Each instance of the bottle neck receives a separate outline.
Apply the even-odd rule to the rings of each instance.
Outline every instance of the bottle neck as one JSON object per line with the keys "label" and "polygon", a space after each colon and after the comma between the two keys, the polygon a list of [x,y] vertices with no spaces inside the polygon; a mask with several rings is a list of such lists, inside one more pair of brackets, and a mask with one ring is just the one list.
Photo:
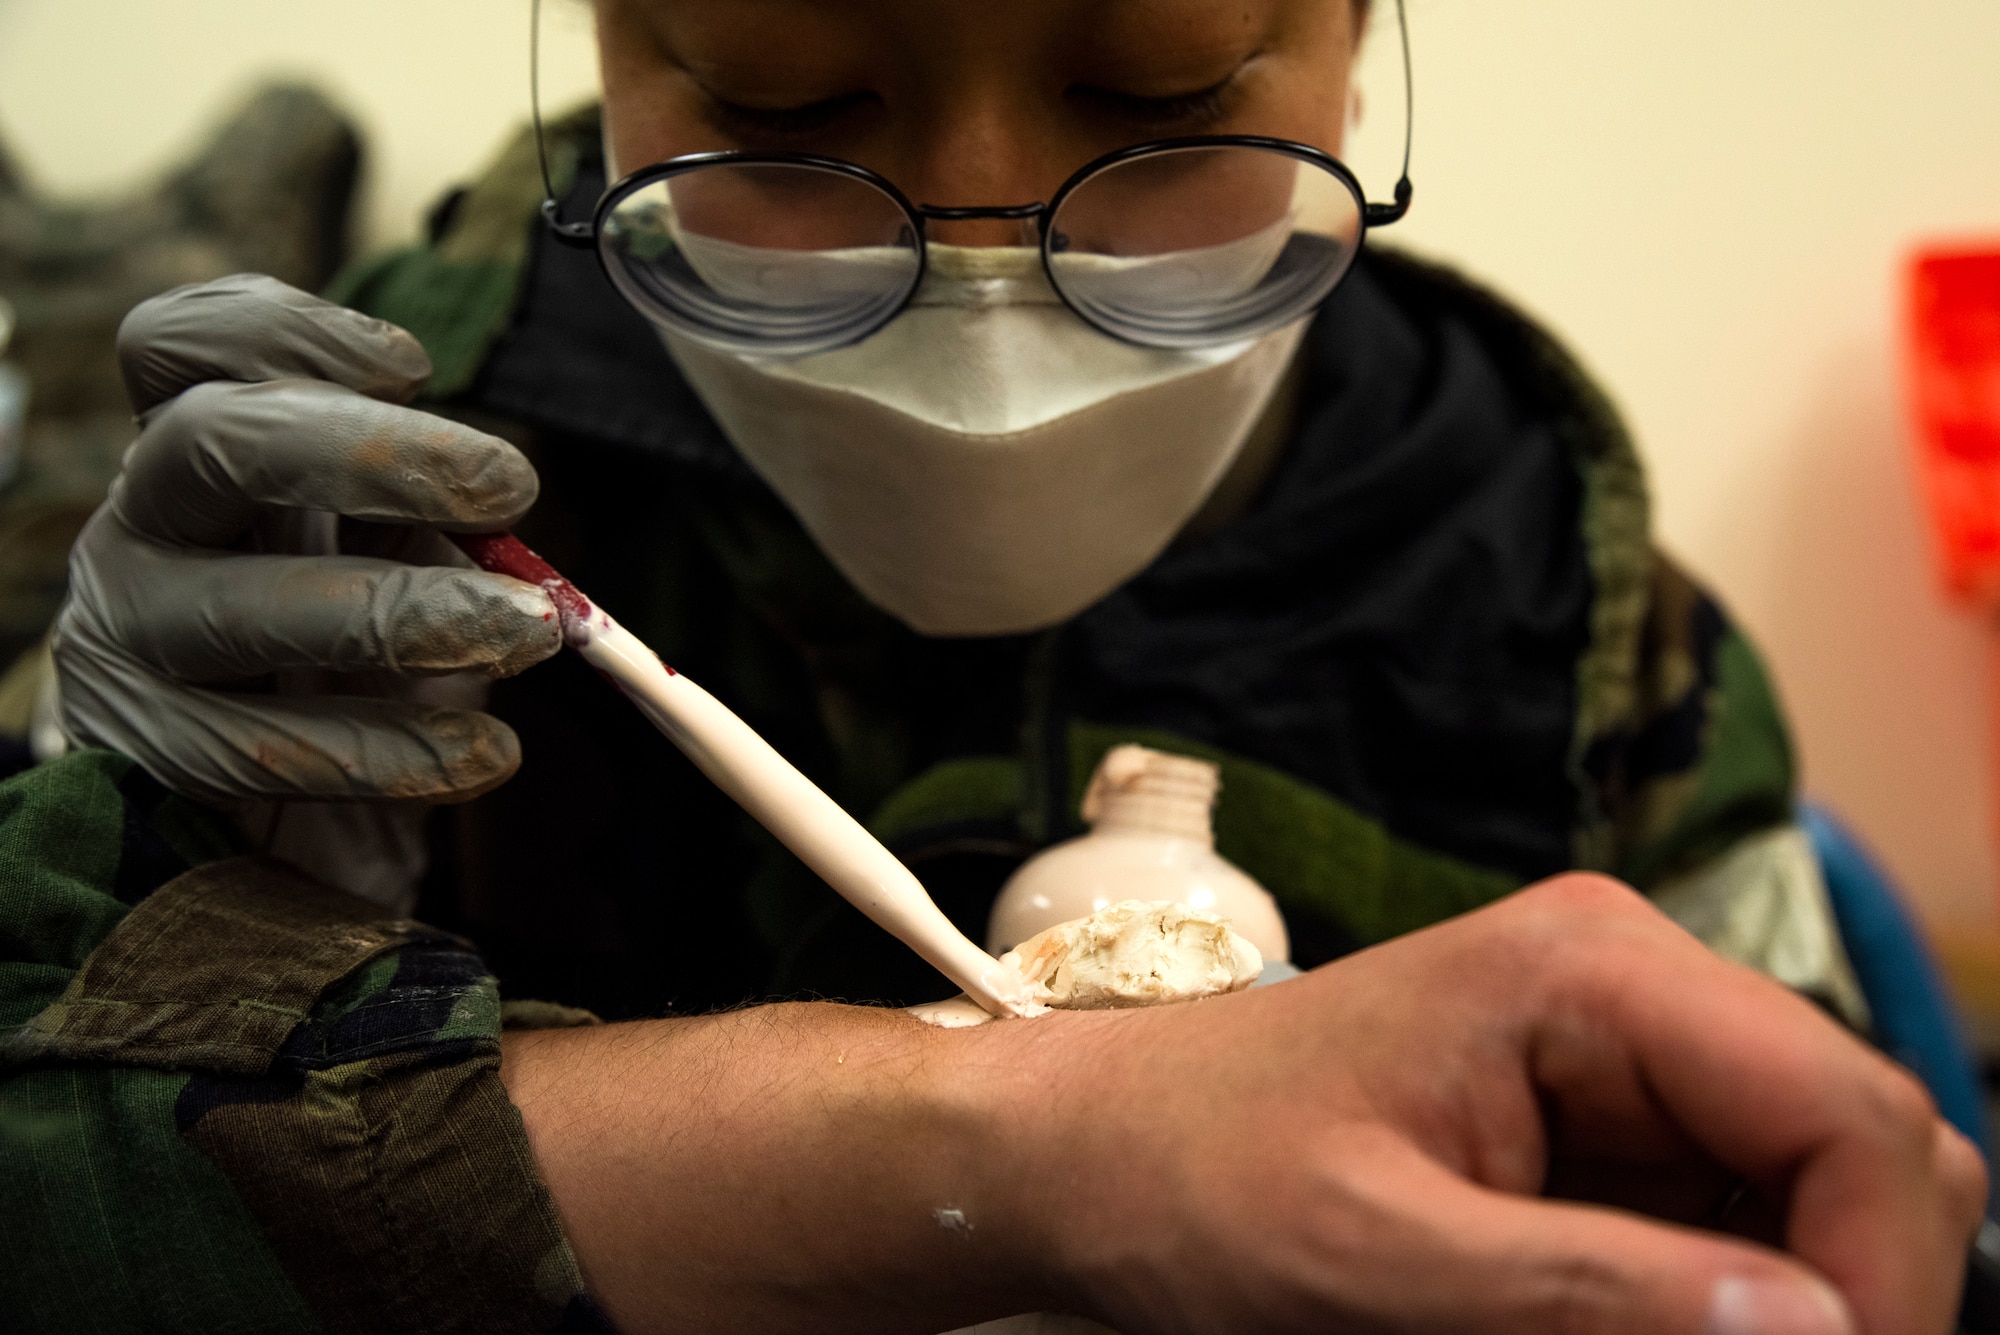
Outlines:
{"label": "bottle neck", "polygon": [[1107,804],[1106,810],[1093,825],[1093,832],[1114,833],[1150,833],[1186,839],[1213,848],[1213,836],[1207,804],[1180,799],[1131,795]]}
{"label": "bottle neck", "polygon": [[1218,769],[1208,762],[1132,748],[1101,766],[1086,797],[1083,815],[1096,832],[1144,832],[1189,840],[1213,848],[1211,813],[1219,785]]}

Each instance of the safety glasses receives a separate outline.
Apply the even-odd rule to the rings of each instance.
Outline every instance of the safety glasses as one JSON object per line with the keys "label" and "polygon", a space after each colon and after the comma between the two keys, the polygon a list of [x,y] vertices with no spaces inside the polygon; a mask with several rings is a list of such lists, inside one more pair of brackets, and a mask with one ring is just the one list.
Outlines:
{"label": "safety glasses", "polygon": [[799,357],[859,342],[883,327],[918,295],[928,266],[927,223],[975,219],[1012,221],[1020,225],[1020,246],[1037,248],[1051,289],[1079,317],[1113,338],[1143,346],[1182,349],[1232,344],[1290,324],[1318,308],[1349,271],[1369,229],[1397,222],[1409,209],[1413,103],[1407,20],[1397,0],[1407,98],[1403,169],[1391,203],[1368,203],[1356,176],[1338,159],[1305,143],[1257,136],[1217,135],[1162,139],[1114,151],[1079,168],[1046,203],[963,207],[913,203],[892,182],[859,164],[810,154],[727,151],[682,156],[632,172],[603,193],[589,222],[564,222],[549,177],[539,107],[539,0],[534,0],[531,76],[548,227],[563,243],[595,249],[609,279],[643,316],[712,349],[770,357]]}

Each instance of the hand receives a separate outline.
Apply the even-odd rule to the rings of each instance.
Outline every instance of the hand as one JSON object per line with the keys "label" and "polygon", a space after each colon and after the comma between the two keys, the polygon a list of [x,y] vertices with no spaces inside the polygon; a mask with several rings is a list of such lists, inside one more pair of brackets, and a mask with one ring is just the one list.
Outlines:
{"label": "hand", "polygon": [[[1072,1309],[1133,1335],[1354,1331],[1513,1335],[1944,1335],[1985,1186],[1977,1153],[1941,1122],[1911,1079],[1779,986],[1717,958],[1623,886],[1573,875],[1274,987],[1149,1011],[1071,1013],[955,1031],[929,1030],[896,1014],[825,1005],[765,1007],[722,1016],[509,1036],[501,1069],[591,1285],[624,1331],[932,1332],[1022,1310]],[[1776,1247],[1695,1228],[1741,1179],[1753,1185]]]}
{"label": "hand", "polygon": [[[1716,958],[1621,885],[1573,875],[1281,985],[1182,1012],[1132,1013],[1062,1037],[1050,1077],[1060,1199],[1045,1200],[1048,1246],[1074,1277],[1082,1304],[1125,1332],[1385,1330],[1741,1335],[1941,1335],[1952,1327],[1965,1253],[1986,1196],[1979,1154],[1940,1120],[1916,1081],[1773,982]],[[1774,1247],[1693,1228],[1720,1221],[1742,1183],[1752,1199],[1732,1214]]]}
{"label": "hand", "polygon": [[120,328],[119,357],[142,428],[105,503],[85,528],[72,554],[70,593],[53,635],[63,727],[72,741],[125,753],[172,790],[226,808],[257,799],[465,800],[502,782],[519,766],[518,739],[497,718],[425,697],[424,678],[509,675],[556,651],[561,635],[546,594],[530,585],[475,570],[435,530],[490,530],[511,524],[534,502],[538,481],[524,456],[502,440],[406,407],[429,374],[428,357],[407,333],[257,275],[243,275],[171,292],[136,307]]}

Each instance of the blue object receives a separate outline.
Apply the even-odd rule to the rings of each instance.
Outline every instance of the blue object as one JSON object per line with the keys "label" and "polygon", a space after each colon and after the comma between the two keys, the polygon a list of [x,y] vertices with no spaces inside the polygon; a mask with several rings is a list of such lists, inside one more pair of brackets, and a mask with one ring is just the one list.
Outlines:
{"label": "blue object", "polygon": [[1853,836],[1825,809],[1804,804],[1798,815],[1820,863],[1840,935],[1872,1014],[1876,1041],[1886,1052],[1915,1073],[1930,1092],[1943,1116],[1991,1157],[1985,1103],[1970,1046],[1937,967],[1893,883]]}

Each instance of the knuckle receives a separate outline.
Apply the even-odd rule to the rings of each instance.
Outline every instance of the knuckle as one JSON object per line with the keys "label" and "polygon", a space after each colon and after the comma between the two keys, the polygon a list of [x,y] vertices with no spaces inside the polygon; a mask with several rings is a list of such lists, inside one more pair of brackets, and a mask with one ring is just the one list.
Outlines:
{"label": "knuckle", "polygon": [[72,603],[66,603],[59,612],[50,632],[49,646],[52,661],[59,677],[73,671],[78,653],[73,627],[77,614]]}
{"label": "knuckle", "polygon": [[1927,1089],[1912,1073],[1899,1067],[1891,1069],[1884,1091],[1885,1110],[1894,1122],[1903,1125],[1928,1129],[1938,1116],[1936,1104]]}
{"label": "knuckle", "polygon": [[113,484],[112,494],[85,522],[71,546],[70,566],[73,573],[80,569],[87,571],[94,567],[101,557],[111,557],[131,536],[117,519],[116,510],[117,484]]}
{"label": "knuckle", "polygon": [[227,409],[249,386],[236,382],[209,380],[193,384],[162,406],[153,422],[180,425],[191,419],[207,418]]}
{"label": "knuckle", "polygon": [[1525,891],[1550,907],[1567,912],[1608,913],[1628,913],[1640,906],[1639,898],[1630,886],[1608,875],[1581,871],[1562,874],[1539,883]]}
{"label": "knuckle", "polygon": [[1858,1095],[1857,1110],[1878,1135],[1888,1141],[1928,1145],[1938,1120],[1937,1108],[1930,1094],[1917,1078],[1904,1068],[1883,1058],[1876,1065],[1876,1078],[1866,1081]]}
{"label": "knuckle", "polygon": [[412,400],[432,373],[430,358],[418,340],[397,326],[329,302],[265,275],[241,274],[181,288],[143,302],[127,314],[116,339],[119,362],[135,407],[142,412],[196,383],[215,379],[257,383],[296,377],[331,381],[380,400],[402,403]]}
{"label": "knuckle", "polygon": [[1597,873],[1579,872],[1557,876],[1525,888],[1503,902],[1511,907],[1510,920],[1523,942],[1556,950],[1583,949],[1587,955],[1596,950],[1606,929],[1612,931],[1656,916],[1637,893],[1620,881]]}
{"label": "knuckle", "polygon": [[143,358],[153,342],[163,315],[178,300],[186,289],[182,288],[157,295],[139,303],[129,310],[120,324],[115,337],[115,347],[122,364],[131,366],[135,360]]}
{"label": "knuckle", "polygon": [[144,350],[166,326],[181,327],[185,322],[201,320],[200,312],[217,309],[219,299],[234,299],[242,293],[251,275],[233,275],[222,278],[180,285],[141,301],[128,312],[118,329],[117,342],[120,352]]}
{"label": "knuckle", "polygon": [[155,361],[164,353],[168,362],[185,360],[188,352],[212,343],[228,343],[256,319],[246,319],[246,308],[266,307],[275,312],[287,295],[305,299],[305,294],[263,274],[236,274],[205,282],[183,285],[145,300],[132,308],[121,322],[114,344],[129,386],[150,398],[172,387],[157,382]]}
{"label": "knuckle", "polygon": [[1983,1156],[1967,1138],[1949,1126],[1941,1125],[1937,1128],[1936,1162],[1938,1174],[1947,1202],[1955,1217],[1969,1226],[1983,1215],[1989,1188],[1989,1175]]}
{"label": "knuckle", "polygon": [[1521,1328],[1540,1331],[1550,1335],[1606,1335],[1630,1330],[1635,1298],[1628,1277],[1605,1258],[1589,1255],[1571,1255],[1548,1258],[1533,1267],[1524,1292]]}
{"label": "knuckle", "polygon": [[186,469],[192,456],[214,449],[233,434],[230,428],[237,396],[250,387],[229,382],[204,381],[187,387],[162,403],[150,414],[140,435],[128,451],[121,467],[125,486],[113,496],[118,509],[130,522],[136,505],[143,509],[157,489],[172,489],[170,480]]}
{"label": "knuckle", "polygon": [[1672,925],[1651,903],[1629,885],[1608,875],[1574,871],[1528,886],[1501,903],[1512,906],[1504,933],[1512,959],[1523,963],[1522,985],[1596,1008],[1619,1009],[1643,979],[1660,980],[1663,970],[1703,969],[1720,962]]}
{"label": "knuckle", "polygon": [[241,395],[254,387],[237,382],[206,380],[190,385],[159,405],[148,418],[137,443],[127,457],[125,471],[129,473],[160,456],[182,453],[213,433],[233,415]]}

